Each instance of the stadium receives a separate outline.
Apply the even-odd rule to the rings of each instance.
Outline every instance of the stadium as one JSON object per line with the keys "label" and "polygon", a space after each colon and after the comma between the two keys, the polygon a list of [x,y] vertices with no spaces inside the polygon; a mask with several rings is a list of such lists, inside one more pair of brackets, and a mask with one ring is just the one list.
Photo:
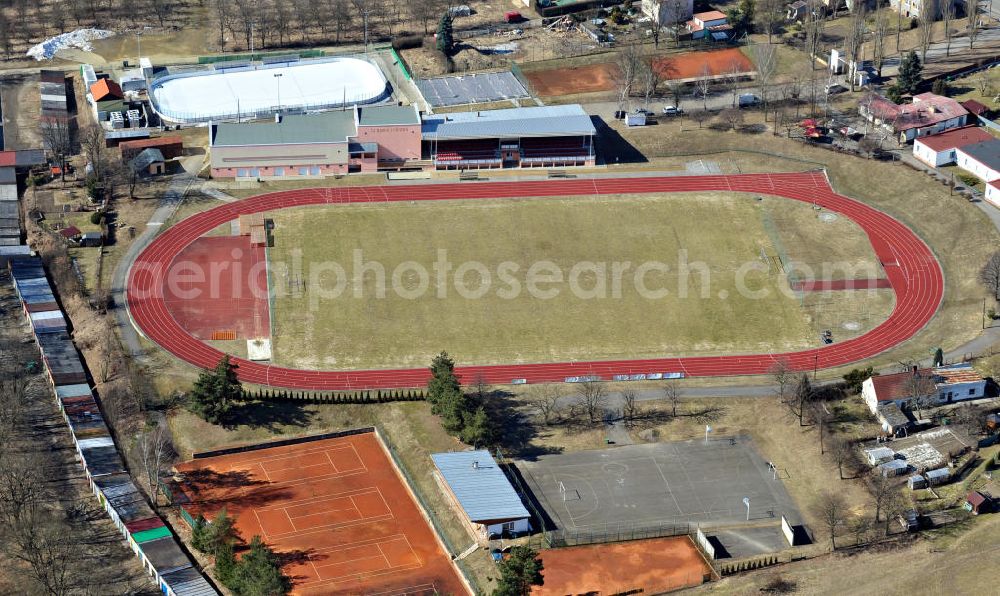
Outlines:
{"label": "stadium", "polygon": [[154,81],[149,89],[150,103],[163,120],[176,124],[193,124],[214,121],[265,118],[276,112],[296,112],[381,103],[391,97],[392,89],[384,74],[375,63],[364,57],[336,57],[302,61],[294,57],[285,57],[279,62],[253,64],[245,62],[216,64],[212,70],[168,74]]}
{"label": "stadium", "polygon": [[[233,355],[243,382],[311,390],[414,387],[427,382],[426,355],[445,346],[464,358],[458,374],[499,384],[766,374],[779,358],[796,371],[843,366],[890,349],[917,333],[936,311],[943,294],[942,271],[925,244],[893,218],[834,192],[821,172],[800,173],[479,182],[475,184],[421,184],[303,189],[265,194],[199,213],[166,230],[139,256],[129,275],[127,301],[130,316],[143,335],[183,360],[211,369],[226,352]],[[678,246],[715,257],[705,265],[721,273],[707,296],[684,300],[669,292],[652,310],[644,299],[586,300],[566,291],[546,301],[533,300],[530,291],[510,300],[495,292],[467,300],[455,288],[441,299],[436,291],[407,296],[424,278],[413,268],[443,246],[456,263],[545,258],[567,266],[607,253],[634,262],[677,251]],[[786,251],[806,263],[818,258],[871,264],[865,276],[833,277],[828,283],[846,291],[821,292],[807,279],[790,279],[780,263],[791,262]],[[168,288],[174,264],[236,263],[240,271],[255,272],[254,279],[191,279],[181,290],[198,292],[198,300],[176,296]],[[759,261],[757,287],[771,287],[770,297],[750,303],[729,284],[734,264],[747,259]],[[326,265],[315,271],[294,268],[296,257],[306,268],[314,263],[351,265],[352,249],[362,250],[367,276],[349,281]],[[488,277],[456,271],[455,277],[469,290],[482,291]],[[202,236],[238,218],[240,235]],[[370,291],[390,275],[399,281],[384,298]],[[594,327],[580,321],[600,322],[601,349],[593,347]],[[337,302],[311,305],[326,292]],[[833,328],[837,338],[830,343],[820,331]],[[781,284],[793,286],[792,295],[773,291]],[[841,239],[836,248],[822,240],[833,235]],[[406,238],[406,243],[385,243],[387,237]],[[818,217],[829,212],[844,216],[836,219]],[[677,284],[664,276],[656,284]],[[373,335],[375,322],[385,329]],[[607,233],[625,228],[632,234]]]}

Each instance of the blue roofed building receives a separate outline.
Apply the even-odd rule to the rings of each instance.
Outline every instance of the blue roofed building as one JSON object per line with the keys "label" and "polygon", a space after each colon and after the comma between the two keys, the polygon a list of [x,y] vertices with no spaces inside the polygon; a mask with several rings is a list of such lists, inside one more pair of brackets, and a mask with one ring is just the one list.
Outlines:
{"label": "blue roofed building", "polygon": [[441,453],[431,455],[442,483],[452,501],[464,512],[464,520],[479,541],[486,541],[492,537],[525,533],[531,530],[530,515],[505,474],[489,452],[485,450]]}

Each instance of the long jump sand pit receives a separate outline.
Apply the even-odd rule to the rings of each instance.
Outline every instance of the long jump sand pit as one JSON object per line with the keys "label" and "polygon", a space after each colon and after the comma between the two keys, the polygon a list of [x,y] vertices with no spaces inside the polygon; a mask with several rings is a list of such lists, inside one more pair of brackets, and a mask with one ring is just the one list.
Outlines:
{"label": "long jump sand pit", "polygon": [[[664,79],[686,81],[706,77],[716,77],[735,72],[750,74],[755,70],[753,64],[738,48],[725,49],[699,52],[691,52],[657,58],[653,63]],[[540,96],[556,96],[607,91],[614,89],[614,63],[608,62],[583,66],[534,71],[525,73],[535,93]]]}
{"label": "long jump sand pit", "polygon": [[712,571],[688,536],[675,537],[545,550],[539,552],[544,566],[543,574],[544,585],[533,588],[532,593],[539,596],[562,596],[566,594],[623,594],[640,592],[654,594],[700,585],[710,578]]}
{"label": "long jump sand pit", "polygon": [[193,516],[200,513],[211,519],[223,506],[236,518],[236,529],[246,542],[257,534],[282,557],[295,594],[465,594],[469,593],[374,432],[365,431],[354,434],[287,444],[265,444],[195,459],[175,467],[184,477],[181,488],[192,504],[186,507]]}

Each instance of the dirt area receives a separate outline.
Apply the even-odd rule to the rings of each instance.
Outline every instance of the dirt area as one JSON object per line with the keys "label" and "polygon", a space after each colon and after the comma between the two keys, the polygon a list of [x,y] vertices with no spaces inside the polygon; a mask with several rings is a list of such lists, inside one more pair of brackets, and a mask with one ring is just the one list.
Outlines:
{"label": "dirt area", "polygon": [[0,99],[3,109],[3,132],[4,150],[41,148],[41,138],[38,128],[38,121],[41,108],[37,76],[10,75],[0,80]]}

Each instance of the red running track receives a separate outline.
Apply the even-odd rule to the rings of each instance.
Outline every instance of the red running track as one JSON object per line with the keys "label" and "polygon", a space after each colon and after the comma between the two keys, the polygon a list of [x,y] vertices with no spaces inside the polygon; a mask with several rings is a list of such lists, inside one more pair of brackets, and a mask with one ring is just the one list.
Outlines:
{"label": "red running track", "polygon": [[[503,385],[520,378],[529,383],[562,381],[571,376],[596,375],[610,380],[613,376],[659,372],[682,372],[687,376],[724,376],[764,374],[778,361],[785,361],[792,369],[801,371],[849,364],[881,353],[912,337],[932,318],[942,300],[944,287],[942,269],[927,245],[902,223],[871,207],[833,192],[822,172],[780,174],[751,174],[720,176],[585,179],[309,189],[266,194],[224,205],[190,217],[163,232],[142,252],[130,270],[127,286],[127,307],[136,326],[146,336],[182,360],[206,369],[213,368],[224,354],[189,335],[168,311],[163,299],[163,275],[177,254],[196,238],[239,215],[304,205],[425,200],[601,195],[695,191],[728,191],[776,195],[817,205],[850,218],[866,232],[896,295],[896,304],[887,321],[861,336],[824,347],[788,353],[559,363],[460,367],[457,371],[465,380],[483,376],[487,382]],[[345,371],[321,371],[292,369],[235,359],[240,379],[245,382],[300,389],[330,390],[409,387],[424,385],[429,375],[427,369],[396,369]]]}

